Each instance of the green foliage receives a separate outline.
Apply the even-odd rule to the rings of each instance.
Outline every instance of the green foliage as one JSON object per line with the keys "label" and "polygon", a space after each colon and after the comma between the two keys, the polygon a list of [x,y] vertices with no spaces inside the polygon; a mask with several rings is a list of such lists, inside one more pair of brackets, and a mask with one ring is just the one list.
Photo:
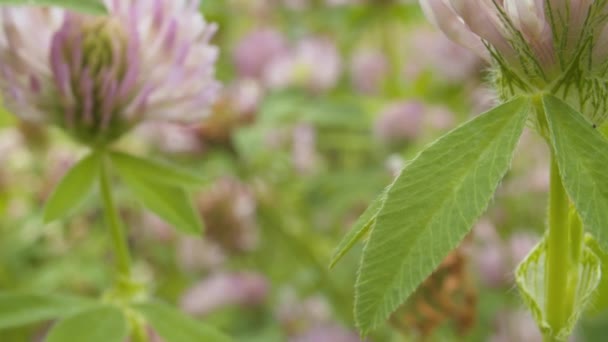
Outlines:
{"label": "green foliage", "polygon": [[334,252],[331,259],[330,268],[333,268],[352,247],[368,234],[374,224],[379,211],[381,210],[383,204],[390,186],[389,186],[377,197],[375,198],[364,212],[355,223],[350,231],[342,240]]}
{"label": "green foliage", "polygon": [[136,309],[140,311],[159,335],[167,342],[185,342],[198,341],[221,342],[229,342],[231,339],[215,329],[187,316],[165,304],[158,302],[151,302],[142,304],[136,305]]}
{"label": "green foliage", "polygon": [[554,149],[564,186],[571,200],[574,204],[586,229],[590,231],[604,249],[608,248],[608,236],[605,231],[608,226],[608,173],[606,172],[608,164],[608,142],[582,115],[558,98],[548,95],[543,98],[550,134],[551,143]]}
{"label": "green foliage", "polygon": [[356,288],[355,316],[359,328],[365,334],[386,319],[440,263],[445,256],[459,243],[486,208],[497,186],[509,167],[513,152],[525,125],[529,110],[529,100],[517,99],[500,106],[476,118],[454,130],[430,146],[406,167],[390,188],[383,206],[377,216],[375,226],[365,247]]}
{"label": "green foliage", "polygon": [[0,97],[0,129],[2,128],[9,127],[13,126],[15,124],[16,120],[15,116],[8,112],[4,107],[2,103],[2,99]]}
{"label": "green foliage", "polygon": [[47,295],[27,293],[11,292],[0,293],[0,329],[10,328],[67,316],[87,308],[91,305],[91,302],[80,298],[56,295]]}
{"label": "green foliage", "polygon": [[80,12],[99,15],[106,14],[107,12],[106,8],[100,0],[0,0],[0,5],[26,5],[49,6],[53,6],[62,7]]}
{"label": "green foliage", "polygon": [[203,223],[186,191],[182,188],[151,181],[147,178],[142,176],[138,173],[138,169],[123,169],[119,168],[117,169],[123,180],[133,194],[143,205],[180,231],[190,234],[201,234],[203,230]]}
{"label": "green foliage", "polygon": [[59,322],[52,328],[47,337],[46,342],[71,342],[75,341],[92,342],[124,342],[128,335],[129,328],[126,320],[121,310],[115,307],[109,306],[100,306],[90,310],[71,316]]}
{"label": "green foliage", "polygon": [[121,173],[130,173],[154,183],[187,188],[203,186],[207,184],[208,180],[190,171],[181,169],[173,165],[145,159],[119,152],[111,152],[110,156],[113,164]]}
{"label": "green foliage", "polygon": [[77,208],[93,190],[96,182],[101,165],[101,156],[97,153],[92,153],[79,161],[76,165],[72,167],[59,183],[47,201],[44,210],[44,222],[48,222],[62,218],[66,216]]}
{"label": "green foliage", "polygon": [[608,310],[608,254],[602,249],[597,241],[592,238],[587,238],[586,244],[591,251],[599,258],[601,265],[601,279],[596,291],[589,305],[588,311],[591,315],[596,316],[599,314],[604,313]]}
{"label": "green foliage", "polygon": [[601,275],[601,261],[593,251],[591,246],[596,244],[591,236],[587,235],[580,262],[575,267],[579,270],[573,273],[579,278],[570,278],[569,281],[574,285],[569,287],[571,298],[562,298],[563,301],[573,300],[570,312],[570,316],[567,320],[568,325],[560,327],[551,327],[547,320],[546,301],[547,285],[546,268],[547,246],[546,238],[540,242],[519,266],[516,271],[516,281],[525,302],[543,333],[560,341],[565,340],[570,336],[581,315],[588,306],[600,283]]}

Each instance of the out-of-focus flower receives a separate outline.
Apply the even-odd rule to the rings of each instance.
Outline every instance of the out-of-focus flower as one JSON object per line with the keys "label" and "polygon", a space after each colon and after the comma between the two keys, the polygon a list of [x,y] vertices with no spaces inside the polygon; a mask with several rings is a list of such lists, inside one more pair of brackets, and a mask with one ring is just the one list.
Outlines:
{"label": "out-of-focus flower", "polygon": [[[507,196],[521,196],[524,194],[532,195],[537,194],[545,195],[549,189],[550,177],[550,154],[547,146],[543,142],[543,138],[526,128],[523,133],[516,151],[521,158],[515,158],[512,166],[513,176],[508,178],[499,189],[499,193],[505,194]],[[541,209],[542,205],[537,208]]]}
{"label": "out-of-focus flower", "polygon": [[297,86],[305,88],[312,92],[317,93],[326,91],[335,86],[341,74],[342,68],[342,62],[341,57],[337,48],[333,41],[328,38],[322,37],[310,37],[297,42],[294,50],[273,61],[269,67],[265,75],[265,83],[271,88],[278,89],[290,86]]}
{"label": "out-of-focus flower", "polygon": [[429,108],[428,112],[425,116],[425,125],[434,130],[442,131],[446,131],[454,127],[456,121],[455,114],[448,108],[444,106],[438,106]]}
{"label": "out-of-focus flower", "polygon": [[509,342],[514,341],[539,342],[543,341],[542,335],[530,313],[523,311],[514,311],[512,312],[502,312],[498,314],[495,321],[496,323],[496,332],[490,339],[491,342]]}
{"label": "out-of-focus flower", "polygon": [[406,142],[414,140],[418,137],[422,129],[423,117],[425,113],[425,107],[421,102],[415,101],[405,101],[388,105],[380,114],[374,126],[374,133],[377,138],[382,141],[390,144]]}
{"label": "out-of-focus flower", "polygon": [[180,121],[199,120],[216,95],[219,85],[214,78],[214,64],[219,51],[208,43],[216,29],[215,25],[207,24],[197,10],[200,1],[192,0],[173,1],[167,0],[150,1],[138,0],[104,0],[109,12],[108,16],[92,17],[54,8],[8,7],[1,9],[0,54],[0,85],[8,108],[23,119],[38,122],[57,124],[77,139],[89,145],[106,144],[116,139],[143,120]]}
{"label": "out-of-focus flower", "polygon": [[0,165],[6,166],[7,160],[10,156],[12,156],[14,151],[22,148],[24,143],[23,138],[24,138],[17,130],[13,129],[8,129],[0,131]]}
{"label": "out-of-focus flower", "polygon": [[206,191],[199,197],[198,206],[205,222],[206,230],[206,236],[208,240],[219,245],[225,251],[231,253],[236,253],[250,251],[254,249],[257,245],[258,238],[256,222],[256,201],[253,194],[247,186],[231,178],[225,178],[216,182],[211,188]]}
{"label": "out-of-focus flower", "polygon": [[352,58],[350,69],[351,80],[355,89],[360,92],[366,94],[375,94],[380,91],[383,82],[387,76],[389,69],[388,63],[385,56],[381,52],[376,50],[367,49],[355,52]]}
{"label": "out-of-focus flower", "polygon": [[514,268],[529,254],[539,241],[540,239],[539,237],[526,231],[516,232],[517,233],[512,234],[507,242],[507,250],[511,260],[511,264]]}
{"label": "out-of-focus flower", "polygon": [[355,332],[346,329],[337,325],[323,325],[317,326],[311,328],[307,331],[292,337],[287,341],[292,342],[358,342],[362,341]]}
{"label": "out-of-focus flower", "polygon": [[472,114],[477,115],[487,111],[495,107],[498,103],[498,96],[495,90],[487,87],[482,86],[477,88],[471,93]]}
{"label": "out-of-focus flower", "polygon": [[[600,125],[608,116],[608,88],[597,85],[597,79],[603,79],[608,73],[608,19],[606,15],[608,3],[586,0],[558,1],[534,0],[505,0],[501,1],[483,0],[419,0],[427,17],[452,40],[472,50],[495,65],[494,80],[501,97],[506,100],[522,93],[526,94],[547,91],[562,97],[571,105],[578,109],[590,120]],[[601,99],[592,101],[587,99]]]}
{"label": "out-of-focus flower", "polygon": [[202,154],[207,150],[200,140],[198,132],[198,126],[191,124],[187,125],[170,122],[151,122],[142,124],[136,129],[136,133],[148,144],[157,149],[165,153],[183,155]]}
{"label": "out-of-focus flower", "polygon": [[182,297],[180,303],[181,308],[186,312],[197,315],[204,315],[227,306],[253,306],[262,304],[265,301],[269,288],[267,281],[264,277],[256,273],[244,272],[238,273],[221,273],[212,275],[186,291]]}
{"label": "out-of-focus flower", "polygon": [[173,227],[158,216],[149,212],[143,212],[138,218],[138,223],[133,225],[133,236],[138,236],[138,240],[146,241],[152,241],[155,243],[161,242],[162,243],[168,243],[174,240],[177,235]]}
{"label": "out-of-focus flower", "polygon": [[295,169],[302,174],[307,174],[313,172],[316,166],[318,158],[316,148],[316,130],[311,124],[299,124],[294,128],[293,135],[292,158]]}
{"label": "out-of-focus flower", "polygon": [[514,278],[513,271],[537,243],[539,239],[536,235],[523,231],[513,233],[507,240],[503,240],[499,235],[495,226],[489,220],[481,220],[473,229],[475,244],[472,250],[473,255],[473,259],[481,280],[486,286],[497,288],[498,287],[512,286]]}
{"label": "out-of-focus flower", "polygon": [[254,121],[263,95],[263,91],[260,84],[250,79],[243,79],[224,89],[219,99],[213,107],[212,111],[209,117],[198,125],[197,130],[198,137],[204,145],[219,146],[231,148],[232,138],[235,132],[240,128]]}
{"label": "out-of-focus flower", "polygon": [[410,51],[424,51],[424,53],[414,53],[410,55],[406,65],[405,73],[408,78],[418,77],[420,73],[431,69],[438,77],[445,81],[453,83],[460,83],[476,79],[479,73],[483,61],[471,51],[456,44],[441,34],[436,32],[432,32],[427,29],[413,31],[408,43]]}
{"label": "out-of-focus flower", "polygon": [[295,335],[307,330],[311,327],[317,325],[326,324],[331,321],[332,311],[330,305],[324,297],[317,295],[303,299],[299,299],[292,288],[283,288],[279,294],[279,302],[275,314],[278,320],[288,335]]}
{"label": "out-of-focus flower", "polygon": [[284,4],[288,9],[295,10],[303,10],[307,8],[310,4],[310,0],[282,0]]}
{"label": "out-of-focus flower", "polygon": [[250,32],[240,40],[234,50],[233,59],[238,73],[240,77],[249,78],[253,78],[260,79],[265,73],[267,68],[272,62],[272,61],[288,52],[288,45],[286,40],[280,32],[269,28],[265,28]]}
{"label": "out-of-focus flower", "polygon": [[259,84],[249,79],[244,79],[232,85],[228,89],[230,95],[229,99],[233,104],[234,110],[236,114],[241,121],[252,121],[255,117],[256,114],[263,99],[263,91]]}
{"label": "out-of-focus flower", "polygon": [[499,287],[503,286],[509,282],[509,275],[511,271],[508,267],[507,259],[508,257],[500,237],[494,225],[489,220],[482,220],[473,228],[475,245],[472,250],[474,265],[479,275],[480,279],[485,286],[494,287]]}
{"label": "out-of-focus flower", "polygon": [[181,236],[177,244],[176,251],[178,263],[180,268],[188,272],[196,272],[212,270],[217,270],[226,262],[227,256],[226,252],[217,244],[213,243],[206,239],[202,239],[199,237],[191,237]]}
{"label": "out-of-focus flower", "polygon": [[426,340],[432,337],[439,327],[449,322],[453,324],[457,333],[462,336],[466,335],[473,327],[477,313],[477,293],[475,288],[469,280],[468,267],[468,256],[465,252],[468,242],[468,238],[461,246],[453,251],[443,260],[441,264],[421,285],[410,299],[395,312],[391,315],[390,322],[397,330],[409,334],[414,333],[418,334],[421,340]]}
{"label": "out-of-focus flower", "polygon": [[254,121],[263,95],[263,91],[258,83],[250,79],[243,79],[223,89],[218,99],[212,107],[208,116],[200,123],[186,124],[166,122],[154,122],[142,125],[137,131],[148,142],[162,151],[173,154],[192,155],[200,155],[214,147],[232,148],[232,138],[237,130]]}

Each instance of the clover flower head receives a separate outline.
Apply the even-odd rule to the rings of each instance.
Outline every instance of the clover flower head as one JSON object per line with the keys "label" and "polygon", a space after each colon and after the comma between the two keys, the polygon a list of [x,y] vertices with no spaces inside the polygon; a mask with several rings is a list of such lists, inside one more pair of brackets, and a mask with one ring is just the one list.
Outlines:
{"label": "clover flower head", "polygon": [[474,51],[494,66],[495,84],[504,100],[522,93],[550,92],[559,95],[597,124],[606,120],[608,92],[602,81],[608,74],[608,1],[601,0],[419,0],[428,18],[452,40]]}
{"label": "clover flower head", "polygon": [[196,121],[204,116],[207,108],[215,98],[220,85],[214,78],[214,64],[219,51],[209,43],[216,29],[215,25],[206,23],[198,11],[198,0],[104,0],[109,15],[96,17],[54,8],[38,7],[8,7],[0,10],[0,87],[8,108],[24,120],[56,124],[84,143],[91,145],[110,143],[143,120],[180,121]]}

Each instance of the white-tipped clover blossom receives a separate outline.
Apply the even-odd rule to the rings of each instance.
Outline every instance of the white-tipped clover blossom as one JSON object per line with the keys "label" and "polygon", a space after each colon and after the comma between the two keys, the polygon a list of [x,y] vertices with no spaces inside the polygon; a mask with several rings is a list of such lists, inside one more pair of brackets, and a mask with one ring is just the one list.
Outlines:
{"label": "white-tipped clover blossom", "polygon": [[591,120],[598,124],[604,122],[608,115],[608,89],[605,85],[608,72],[608,1],[603,0],[419,0],[424,12],[431,22],[455,42],[470,49],[492,64],[495,70],[495,84],[503,100],[522,93],[551,92],[563,98],[582,112]]}
{"label": "white-tipped clover blossom", "polygon": [[5,7],[0,10],[0,86],[5,103],[14,114],[25,120],[58,125],[80,141],[92,145],[106,144],[114,140],[143,120],[178,121],[195,121],[202,118],[218,92],[219,84],[214,77],[214,66],[219,51],[209,43],[217,27],[205,21],[198,11],[199,0],[104,0],[109,15],[94,17],[54,8],[38,7]]}

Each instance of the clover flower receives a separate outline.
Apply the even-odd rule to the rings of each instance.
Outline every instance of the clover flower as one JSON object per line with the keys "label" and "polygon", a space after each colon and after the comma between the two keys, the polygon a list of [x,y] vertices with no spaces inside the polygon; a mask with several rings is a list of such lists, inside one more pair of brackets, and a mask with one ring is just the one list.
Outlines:
{"label": "clover flower", "polygon": [[389,104],[379,115],[374,126],[374,135],[381,141],[390,145],[394,144],[399,145],[405,142],[412,141],[419,137],[422,129],[424,116],[426,109],[423,103],[416,101],[402,101]]}
{"label": "clover flower", "polygon": [[331,90],[337,83],[342,73],[342,58],[334,41],[328,37],[316,36],[312,36],[301,39],[297,42],[292,50],[273,60],[266,71],[264,79],[267,86],[272,89],[281,89],[294,86],[305,89],[313,93],[318,94]]}
{"label": "clover flower", "polygon": [[238,43],[234,50],[233,57],[234,63],[239,76],[245,78],[250,78],[259,79],[263,77],[265,71],[275,58],[288,53],[288,44],[285,38],[280,32],[269,28],[252,31],[243,37]]}
{"label": "clover flower", "polygon": [[111,142],[144,120],[179,121],[199,120],[216,95],[219,85],[214,78],[214,64],[219,51],[208,43],[216,29],[215,25],[206,23],[198,11],[199,0],[104,0],[109,15],[94,17],[54,8],[36,7],[7,7],[0,10],[0,87],[8,109],[25,120],[58,125],[80,141],[90,145],[103,145]]}
{"label": "clover flower", "polygon": [[383,83],[386,79],[389,73],[389,64],[384,54],[380,50],[376,50],[369,48],[361,49],[355,52],[352,58],[350,66],[350,76],[353,87],[359,92],[363,94],[378,94],[382,87]]}
{"label": "clover flower", "polygon": [[608,91],[604,80],[608,73],[608,2],[587,0],[420,0],[422,7],[428,18],[452,40],[474,51],[494,66],[495,83],[503,100],[522,93],[550,92],[559,95],[598,125],[606,120]]}

